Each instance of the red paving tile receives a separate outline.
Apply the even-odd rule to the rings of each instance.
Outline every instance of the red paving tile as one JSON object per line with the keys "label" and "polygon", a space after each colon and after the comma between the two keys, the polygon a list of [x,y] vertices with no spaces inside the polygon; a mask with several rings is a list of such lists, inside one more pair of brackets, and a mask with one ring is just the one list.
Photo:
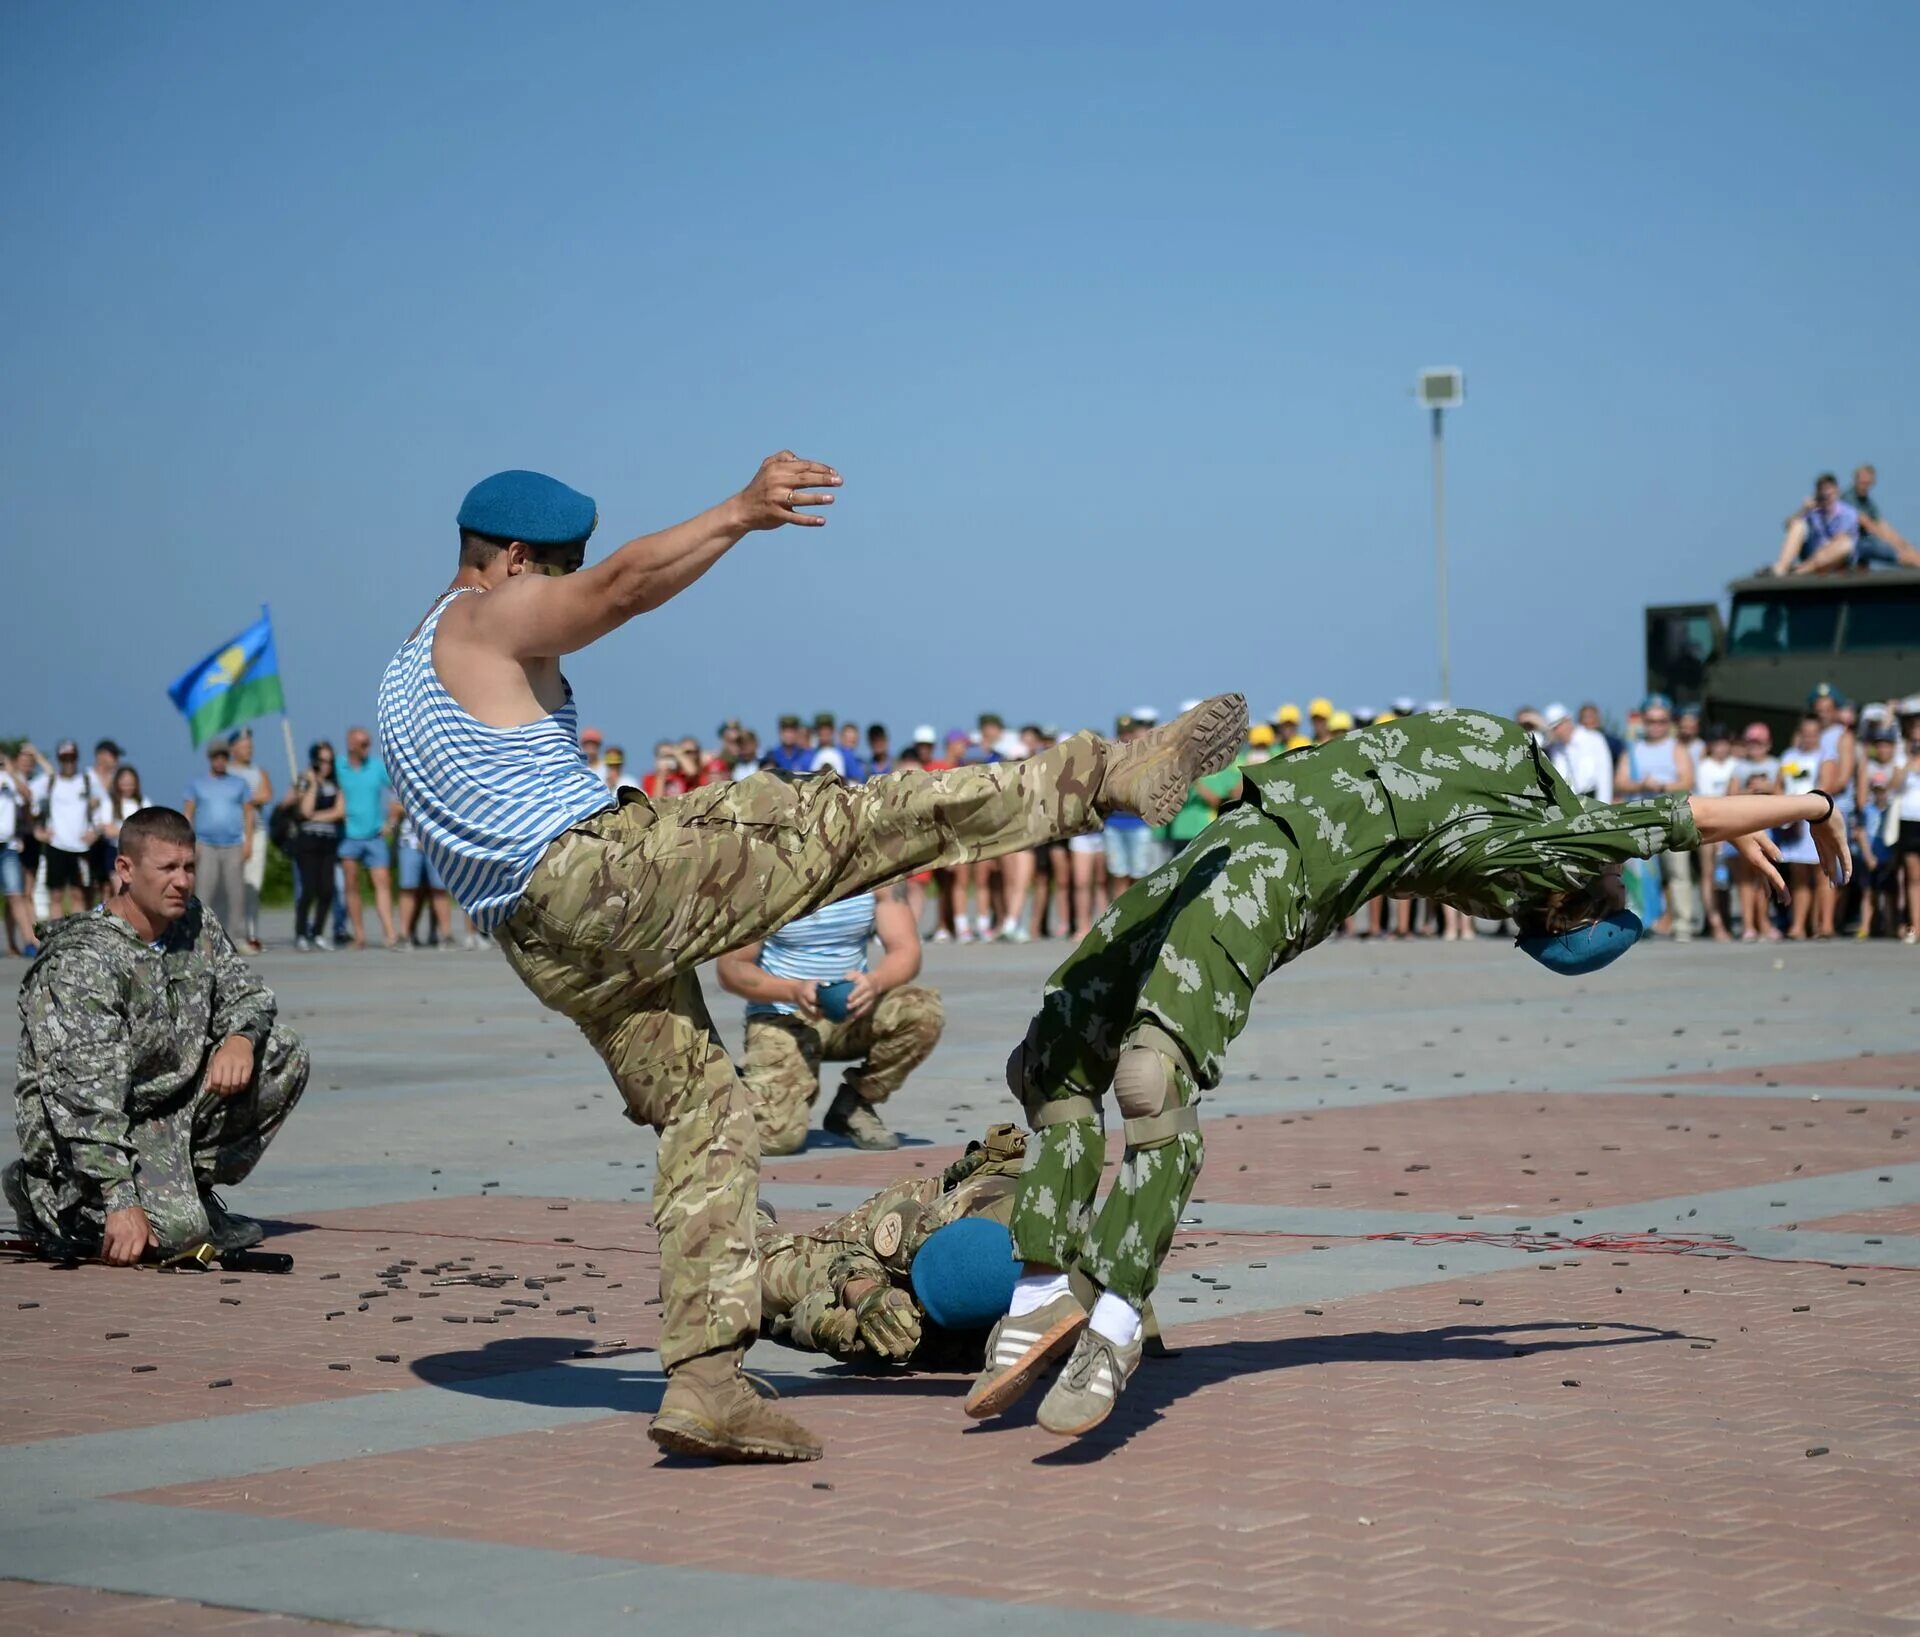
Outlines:
{"label": "red paving tile", "polygon": [[1920,1052],[1898,1053],[1862,1053],[1851,1057],[1754,1065],[1651,1077],[1648,1083],[1745,1086],[1764,1084],[1831,1087],[1863,1090],[1920,1091]]}
{"label": "red paving tile", "polygon": [[1852,1232],[1876,1236],[1920,1235],[1920,1203],[1873,1208],[1798,1223],[1801,1230],[1846,1233]]}
{"label": "red paving tile", "polygon": [[[9,1318],[0,1345],[0,1444],[292,1405],[418,1385],[421,1379],[526,1368],[615,1337],[646,1347],[657,1338],[658,1251],[645,1206],[503,1198],[468,1197],[314,1214],[268,1242],[296,1256],[291,1275],[169,1274],[19,1261],[0,1263],[0,1308]],[[545,1278],[544,1289],[433,1286],[425,1268],[443,1262]],[[405,1290],[385,1289],[379,1274],[402,1258],[420,1265],[401,1272]],[[598,1310],[598,1322],[564,1310],[585,1304]]]}
{"label": "red paving tile", "polygon": [[1568,1096],[1506,1092],[1287,1115],[1224,1117],[1207,1123],[1207,1158],[1195,1195],[1203,1201],[1469,1213],[1566,1211],[1781,1180],[1795,1173],[1810,1176],[1907,1160],[1911,1142],[1891,1136],[1913,1112],[1898,1104],[1623,1093]]}
{"label": "red paving tile", "polygon": [[711,1469],[660,1462],[638,1417],[148,1492],[142,1501],[717,1568],[823,1580],[1327,1633],[1762,1632],[1889,1628],[1920,1604],[1920,1569],[1911,1550],[1920,1462],[1911,1409],[1920,1369],[1920,1310],[1910,1281],[1740,1260],[1593,1257],[1326,1304],[1322,1317],[1280,1312],[1180,1330],[1181,1358],[1150,1364],[1103,1435],[1062,1446],[1025,1421],[973,1427],[959,1415],[960,1378],[822,1382],[790,1406],[829,1441],[825,1463],[797,1468]]}
{"label": "red paving tile", "polygon": [[373,1637],[383,1637],[384,1628],[366,1628],[182,1601],[12,1580],[0,1580],[0,1628],[14,1637],[125,1637],[160,1637],[174,1633],[217,1633],[248,1637],[305,1637],[309,1634],[371,1633]]}

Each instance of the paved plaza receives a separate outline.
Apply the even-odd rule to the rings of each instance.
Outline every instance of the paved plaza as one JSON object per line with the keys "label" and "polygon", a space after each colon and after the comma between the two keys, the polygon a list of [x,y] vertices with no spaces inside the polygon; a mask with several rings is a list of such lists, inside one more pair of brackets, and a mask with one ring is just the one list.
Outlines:
{"label": "paved plaza", "polygon": [[[396,1630],[459,1634],[658,1632],[1154,1633],[1234,1628],[1317,1634],[1920,1632],[1920,953],[1895,945],[1649,947],[1600,977],[1560,982],[1490,939],[1466,946],[1345,944],[1316,952],[1271,983],[1207,1113],[1207,1166],[1157,1304],[1177,1357],[1148,1361],[1111,1422],[1078,1444],[1054,1441],[1026,1413],[978,1426],[962,1417],[963,1377],[865,1374],[761,1343],[750,1358],[828,1448],[814,1465],[717,1469],[661,1457],[644,1432],[660,1396],[650,1134],[627,1123],[597,1061],[565,1021],[537,1009],[494,954],[267,955],[258,964],[314,1050],[311,1091],[235,1206],[270,1219],[297,1269],[279,1278],[0,1264],[0,1629],[15,1633]],[[822,1220],[900,1174],[938,1168],[1013,1107],[1000,1076],[1058,946],[930,949],[926,975],[947,997],[948,1038],[887,1114],[912,1143],[892,1156],[821,1144],[766,1165],[764,1191],[786,1221]],[[713,1000],[737,1044],[737,1003]]]}

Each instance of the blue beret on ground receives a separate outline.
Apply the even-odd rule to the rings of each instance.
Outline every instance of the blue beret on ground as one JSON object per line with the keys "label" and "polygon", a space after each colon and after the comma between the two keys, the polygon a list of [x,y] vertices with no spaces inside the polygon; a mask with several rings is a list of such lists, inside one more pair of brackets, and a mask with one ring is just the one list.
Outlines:
{"label": "blue beret on ground", "polygon": [[1625,953],[1643,936],[1643,924],[1638,916],[1624,909],[1593,923],[1562,934],[1521,937],[1516,946],[1559,976],[1576,976],[1598,971]]}
{"label": "blue beret on ground", "polygon": [[914,1257],[911,1272],[914,1294],[927,1316],[944,1329],[961,1331],[987,1328],[1007,1312],[1019,1272],[1008,1228],[986,1217],[967,1217],[945,1225],[929,1236]]}
{"label": "blue beret on ground", "polygon": [[559,545],[587,540],[597,525],[597,508],[592,498],[542,473],[511,469],[485,478],[467,493],[456,520],[460,529],[504,540],[517,540],[530,545]]}

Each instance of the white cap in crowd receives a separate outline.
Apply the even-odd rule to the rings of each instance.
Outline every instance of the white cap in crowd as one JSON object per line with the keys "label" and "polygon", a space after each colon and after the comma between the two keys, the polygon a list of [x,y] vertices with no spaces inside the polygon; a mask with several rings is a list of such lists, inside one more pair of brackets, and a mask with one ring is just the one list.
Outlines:
{"label": "white cap in crowd", "polygon": [[1130,712],[1130,719],[1136,723],[1148,724],[1157,723],[1157,712],[1153,707],[1143,705]]}
{"label": "white cap in crowd", "polygon": [[1543,712],[1543,720],[1548,728],[1556,727],[1561,723],[1571,719],[1571,714],[1564,703],[1556,701],[1548,705]]}
{"label": "white cap in crowd", "polygon": [[930,724],[921,724],[915,728],[912,737],[912,744],[933,746],[938,742],[935,730]]}

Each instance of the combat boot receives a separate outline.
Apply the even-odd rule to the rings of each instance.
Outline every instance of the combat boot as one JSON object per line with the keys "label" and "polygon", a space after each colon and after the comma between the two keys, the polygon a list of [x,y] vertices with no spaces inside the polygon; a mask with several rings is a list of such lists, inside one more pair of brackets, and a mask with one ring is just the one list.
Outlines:
{"label": "combat boot", "polygon": [[31,1242],[44,1256],[57,1260],[84,1258],[97,1253],[98,1246],[92,1252],[66,1242],[60,1234],[40,1219],[27,1196],[23,1161],[15,1159],[0,1174],[0,1191],[14,1213],[17,1229],[21,1237]]}
{"label": "combat boot", "polygon": [[209,1223],[207,1240],[216,1252],[222,1254],[244,1250],[257,1246],[265,1239],[265,1228],[259,1221],[228,1210],[215,1194],[209,1190],[200,1197]]}
{"label": "combat boot", "polygon": [[649,1428],[649,1437],[667,1452],[723,1462],[793,1462],[820,1459],[824,1449],[816,1438],[765,1402],[740,1367],[742,1352],[732,1349],[698,1356],[672,1368],[661,1406]]}
{"label": "combat boot", "polygon": [[1110,744],[1106,769],[1096,807],[1103,815],[1117,810],[1135,813],[1151,826],[1167,825],[1185,804],[1191,786],[1201,778],[1231,765],[1248,729],[1248,714],[1244,695],[1226,694],[1207,699],[1167,724],[1129,743]]}
{"label": "combat boot", "polygon": [[870,1151],[894,1150],[900,1146],[900,1138],[888,1128],[872,1106],[850,1087],[842,1084],[821,1122],[825,1131],[848,1139],[858,1148]]}

